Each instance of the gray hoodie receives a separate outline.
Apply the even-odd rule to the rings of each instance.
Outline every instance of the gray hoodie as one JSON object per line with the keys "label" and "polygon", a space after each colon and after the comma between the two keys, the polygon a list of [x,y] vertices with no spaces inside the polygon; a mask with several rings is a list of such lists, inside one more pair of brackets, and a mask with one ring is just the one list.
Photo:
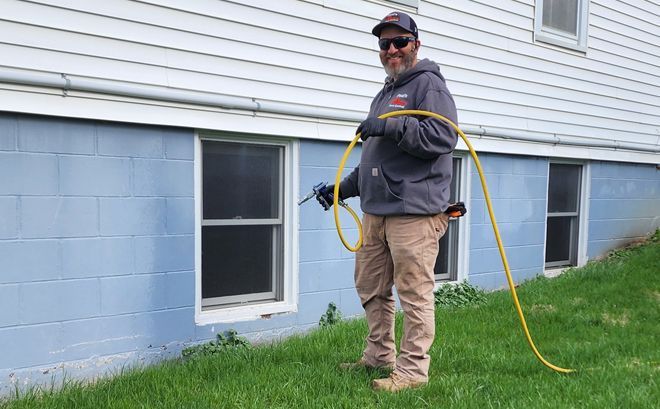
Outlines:
{"label": "gray hoodie", "polygon": [[[363,143],[360,163],[340,184],[341,197],[360,196],[361,208],[363,212],[375,215],[431,215],[443,212],[448,207],[449,192],[452,175],[452,153],[457,141],[457,135],[451,126],[436,118],[409,116],[399,116],[386,119],[385,137],[370,137]],[[457,123],[457,114],[455,104],[436,63],[425,58],[395,81],[387,79],[383,88],[376,96],[371,105],[369,117],[379,116],[388,112],[406,109],[416,109],[434,112],[444,116]]]}

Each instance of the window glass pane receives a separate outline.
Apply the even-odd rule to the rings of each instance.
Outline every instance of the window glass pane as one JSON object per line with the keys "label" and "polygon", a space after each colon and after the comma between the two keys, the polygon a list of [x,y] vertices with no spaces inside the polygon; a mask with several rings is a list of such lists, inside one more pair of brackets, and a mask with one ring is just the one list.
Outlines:
{"label": "window glass pane", "polygon": [[565,212],[578,212],[578,207],[579,192],[581,165],[560,164],[550,164],[549,176],[548,209],[548,213]]}
{"label": "window glass pane", "polygon": [[578,0],[543,0],[543,12],[542,25],[569,33],[573,35],[577,35],[578,7]]}
{"label": "window glass pane", "polygon": [[283,147],[254,145],[237,143],[213,141],[203,141],[203,219],[238,219],[279,218],[279,194],[282,189],[280,185],[282,170],[280,158]]}
{"label": "window glass pane", "polygon": [[568,216],[564,217],[552,217],[547,219],[546,252],[545,262],[559,262],[564,261],[568,264],[571,260],[571,249],[572,225],[577,218],[574,216]]}
{"label": "window glass pane", "polygon": [[453,262],[457,255],[457,242],[456,242],[458,230],[457,220],[450,220],[447,230],[439,242],[439,249],[434,270],[435,275],[440,277],[435,277],[438,279],[449,279],[456,275],[456,272],[451,267],[456,264]]}
{"label": "window glass pane", "polygon": [[267,292],[274,292],[273,279],[273,269],[275,263],[273,259],[274,250],[278,253],[277,243],[281,243],[280,233],[282,229],[278,226],[268,225],[245,225],[241,226],[202,226],[202,298],[208,298]]}

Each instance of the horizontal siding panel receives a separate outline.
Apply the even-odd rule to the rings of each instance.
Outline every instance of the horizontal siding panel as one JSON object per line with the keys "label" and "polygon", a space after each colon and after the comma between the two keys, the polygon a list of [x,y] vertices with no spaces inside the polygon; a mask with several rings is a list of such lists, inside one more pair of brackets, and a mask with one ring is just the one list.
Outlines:
{"label": "horizontal siding panel", "polygon": [[[492,113],[469,109],[464,109],[459,112],[459,125],[472,124],[478,123],[483,126],[488,127],[502,128],[526,131],[584,137],[602,141],[611,140],[630,142],[630,133],[605,129],[595,129],[591,127],[583,126],[579,126],[558,121],[553,122],[545,120],[540,120],[518,116],[527,114],[527,112],[522,111],[507,115],[505,111],[497,110]],[[480,101],[459,97],[455,99],[460,106],[472,107],[479,106]],[[656,144],[658,137],[648,135],[636,142]],[[598,131],[597,135],[593,131]]]}
{"label": "horizontal siding panel", "polygon": [[[163,69],[169,68],[221,75],[230,77],[250,79],[256,81],[278,83],[293,86],[367,96],[373,96],[375,84],[348,77],[340,77],[310,72],[301,73],[296,70],[279,66],[240,60],[233,58],[215,56],[140,44],[111,39],[25,25],[17,23],[2,22],[0,26],[0,37],[9,42],[20,42],[24,45],[34,48],[41,48],[65,53],[72,53],[129,62],[141,63]],[[71,75],[76,72],[68,71]],[[197,85],[197,89],[204,89]],[[375,66],[373,70],[377,75]]]}
{"label": "horizontal siding panel", "polygon": [[624,4],[618,1],[616,3],[608,2],[596,2],[592,1],[590,4],[590,14],[593,16],[598,16],[609,20],[613,22],[617,22],[624,26],[627,26],[629,30],[639,31],[641,35],[645,37],[646,42],[648,38],[649,43],[654,43],[653,37],[657,39],[655,43],[657,43],[658,31],[658,26],[660,22],[650,23],[620,11],[619,5],[623,5]]}
{"label": "horizontal siding panel", "polygon": [[[464,49],[468,48],[473,49],[477,47],[477,41],[484,43],[483,39],[485,38],[482,34],[470,29],[464,28],[462,32],[457,33],[461,40],[460,48]],[[347,76],[351,75],[360,78],[366,78],[372,75],[370,71],[366,71],[361,75],[360,65],[351,64],[343,72],[341,69],[341,65],[335,59],[332,64],[332,65],[337,75],[343,75]],[[169,44],[167,46],[178,48],[190,48],[190,45],[202,42],[203,38],[195,38],[183,39],[181,34],[172,30],[169,30],[173,33],[168,36],[175,36],[178,40],[178,42],[183,44],[176,46]],[[628,70],[618,72],[618,76],[622,78],[627,78],[632,77],[644,82],[649,82],[653,83],[658,78],[648,78],[643,75],[639,76],[632,75]],[[166,34],[158,32],[143,33],[142,34],[138,32],[136,37],[141,38],[148,37],[162,39]],[[296,58],[296,53],[291,53],[291,56],[284,55],[283,58],[287,61],[313,60],[315,58],[308,55],[306,59]],[[321,62],[317,61],[309,61],[312,63],[303,69],[312,70],[316,67],[329,65],[327,60]],[[509,42],[500,37],[500,43],[496,44],[488,44],[488,47],[493,48],[506,48]],[[264,54],[258,50],[248,50],[244,53],[254,56]],[[539,49],[540,47],[535,47],[526,43],[522,44],[528,48],[528,51],[523,50],[519,53],[525,54],[529,51],[529,46],[533,50]],[[605,72],[600,68],[606,68],[607,66],[592,67],[595,72]],[[472,44],[468,47],[461,42],[468,40],[476,41]],[[584,78],[583,71],[573,75],[577,78]],[[203,52],[211,52],[210,50],[193,48],[194,51]],[[277,50],[278,53],[286,54],[288,52],[281,50]],[[645,84],[639,84],[638,88],[646,88]],[[634,87],[624,85],[623,88],[629,88],[636,89]],[[370,58],[363,58],[359,61],[368,61]],[[563,56],[567,56],[565,53],[557,52]],[[554,50],[541,49],[546,52]],[[76,21],[80,19],[68,19],[69,21],[73,20]],[[268,55],[269,59],[272,60],[272,55]],[[231,41],[227,42],[227,46],[232,43]],[[236,50],[244,47],[235,47]],[[554,59],[555,61],[560,58],[558,56]],[[126,31],[128,30],[115,30],[118,31]],[[130,29],[128,31],[135,34]],[[487,38],[496,37],[497,36],[491,36]],[[432,25],[430,21],[428,25]],[[250,58],[246,56],[244,59]],[[580,61],[584,61],[583,57]],[[556,69],[560,67],[552,67]],[[442,38],[447,37],[443,35]],[[573,57],[569,55],[568,58]],[[552,70],[556,72],[558,70]],[[241,56],[236,57],[241,58]]]}
{"label": "horizontal siding panel", "polygon": [[[503,0],[474,0],[469,3],[477,3],[495,8],[524,17],[529,19],[529,16],[533,16],[533,3],[521,1]],[[432,2],[439,4],[444,4],[437,1]],[[463,0],[464,3],[467,0]]]}
{"label": "horizontal siding panel", "polygon": [[[580,83],[577,89],[573,87],[562,78],[552,81],[547,74],[545,78],[535,78],[537,73],[520,69],[522,75],[516,76],[514,72],[499,68],[496,63],[488,63],[483,66],[472,69],[459,68],[452,66],[444,66],[442,70],[445,76],[452,79],[448,82],[451,89],[455,94],[452,84],[456,82],[463,82],[486,87],[483,92],[486,93],[490,87],[532,95],[547,96],[560,101],[568,101],[580,103],[591,106],[615,109],[623,116],[640,113],[645,115],[645,120],[651,123],[657,123],[657,116],[658,108],[639,101],[623,101],[615,95],[606,93],[609,87],[601,84],[594,86],[593,90],[588,89],[591,84]],[[555,82],[562,85],[552,85],[548,82]],[[660,102],[660,95],[656,101]],[[490,71],[489,67],[494,67]]]}
{"label": "horizontal siding panel", "polygon": [[[566,89],[559,89],[545,85],[514,78],[506,78],[475,72],[464,75],[461,69],[450,84],[451,90],[454,94],[489,97],[489,99],[527,105],[554,110],[564,110],[589,116],[601,116],[627,122],[657,126],[657,111],[643,114],[629,106],[627,111],[618,108],[612,102],[616,99],[581,93]],[[447,74],[453,73],[455,69],[446,69]],[[463,77],[466,81],[457,81],[459,77]],[[645,106],[639,104],[642,108],[650,110]]]}
{"label": "horizontal siding panel", "polygon": [[[633,48],[643,50],[648,50],[651,54],[655,48],[659,46],[660,42],[660,35],[654,35],[619,22],[594,14],[590,14],[590,31],[592,27],[604,30],[607,30],[618,34],[617,38],[622,37],[639,44]],[[646,47],[651,47],[650,49]]]}
{"label": "horizontal siding panel", "polygon": [[[424,16],[417,16],[419,26],[422,27],[422,32],[427,31],[423,27],[433,27],[434,30],[441,27],[446,27],[446,32],[440,33],[436,32],[444,37],[453,36],[464,41],[473,41],[482,44],[488,42],[487,46],[496,48],[507,49],[510,42],[505,38],[492,35],[497,29],[489,26],[484,27],[485,19],[481,18],[474,21],[465,21],[469,15],[428,3],[424,2],[426,9],[436,6],[436,13],[427,12],[434,17],[434,20],[423,23]],[[260,7],[275,7],[278,12],[282,13],[286,12],[291,13],[297,12],[296,8],[291,6],[289,1],[280,3],[263,0],[249,2]],[[540,49],[544,52],[549,52],[557,55],[547,57],[552,61],[564,60],[573,56],[560,51],[550,50],[530,45],[532,48],[521,52],[522,54],[536,56],[529,51]],[[587,67],[596,72],[608,73],[611,68],[617,70],[616,75],[622,78],[630,77],[628,70],[623,70],[618,67],[612,67],[607,64],[598,63],[592,67]],[[529,32],[525,38],[524,30],[515,30],[508,33],[515,39],[523,35],[524,44],[528,44]],[[472,28],[465,28],[454,23],[459,20],[468,27],[481,27],[490,35],[486,36]],[[642,76],[637,79],[642,82],[641,87],[655,83],[653,78]],[[176,0],[165,0],[167,5],[176,4]],[[576,56],[575,58],[581,62],[585,59]],[[347,3],[346,9],[355,8]],[[197,11],[199,7],[196,3],[189,6],[195,6]],[[350,15],[344,12],[342,19]],[[500,24],[496,25],[501,28],[507,26]],[[275,20],[280,20],[281,15],[278,15]],[[593,61],[587,60],[589,64],[593,65]],[[263,24],[273,24],[269,21]],[[310,35],[308,31],[303,35]],[[297,31],[297,27],[291,29]],[[464,44],[462,48],[468,48]],[[206,12],[212,9],[207,8]],[[497,40],[497,44],[492,43]],[[252,17],[256,20],[257,16]],[[244,11],[243,16],[247,14]]]}
{"label": "horizontal siding panel", "polygon": [[507,63],[505,58],[496,61],[472,56],[440,52],[435,55],[436,61],[440,61],[448,81],[459,80],[465,82],[471,82],[475,72],[492,77],[489,84],[496,83],[501,79],[514,78],[530,83],[546,85],[544,95],[552,95],[556,92],[560,93],[567,89],[581,95],[583,99],[587,97],[586,103],[593,96],[606,97],[610,103],[605,103],[601,105],[614,107],[656,115],[660,106],[660,95],[642,94],[620,87],[616,80],[609,82],[594,82],[587,79],[580,79],[544,72],[538,67],[523,67],[513,66]]}
{"label": "horizontal siding panel", "polygon": [[330,38],[351,38],[351,43],[355,46],[367,48],[374,43],[370,35],[358,35],[362,33],[366,34],[365,30],[350,27],[368,27],[373,24],[374,20],[363,18],[350,13],[328,11],[324,8],[299,2],[294,0],[262,1],[257,0],[240,2],[209,0],[197,0],[193,2],[183,2],[179,0],[144,0],[140,2],[160,6],[172,7],[171,8],[227,20],[250,24],[257,22],[262,27],[273,30],[292,33],[301,36],[321,39]]}
{"label": "horizontal siding panel", "polygon": [[657,6],[655,7],[656,11],[654,14],[653,9],[653,4],[648,4],[648,2],[644,2],[648,7],[637,7],[625,1],[617,0],[599,0],[591,2],[598,6],[602,6],[616,11],[620,14],[629,16],[638,21],[638,24],[648,25],[650,27],[656,27],[660,26],[660,14],[657,13]]}
{"label": "horizontal siding panel", "polygon": [[[590,117],[565,111],[542,109],[522,104],[516,104],[480,98],[474,98],[466,97],[461,95],[455,97],[458,106],[473,110],[477,107],[480,112],[501,115],[508,117],[519,117],[535,123],[535,127],[523,128],[529,130],[537,130],[543,132],[559,133],[589,137],[608,138],[615,136],[620,140],[630,141],[631,132],[635,135],[635,141],[645,143],[657,143],[658,135],[648,132],[649,127],[636,124],[618,122],[610,119],[598,117]],[[510,125],[505,121],[500,121],[492,125],[502,128],[506,128]],[[594,130],[599,131],[595,135]],[[541,125],[542,121],[546,124]],[[463,121],[461,116],[459,120]],[[624,134],[625,138],[621,139]]]}
{"label": "horizontal siding panel", "polygon": [[[605,29],[596,26],[592,26],[590,31],[591,35],[589,40],[590,48],[613,53],[628,58],[657,67],[660,66],[660,37],[658,45],[652,45],[638,41],[632,38],[623,36],[618,33]],[[653,73],[654,69],[649,72]]]}
{"label": "horizontal siding panel", "polygon": [[[659,66],[641,61],[621,54],[616,51],[622,51],[622,47],[618,47],[615,45],[608,45],[601,40],[593,39],[591,43],[595,47],[590,47],[589,54],[589,58],[598,59],[602,61],[609,61],[620,66],[627,66],[631,72],[629,74],[632,79],[640,78],[640,81],[653,80],[653,78],[660,81],[660,76],[655,75],[652,73],[656,71],[660,72]],[[608,49],[599,49],[598,45]],[[628,54],[628,52],[624,51],[622,52]],[[656,87],[659,91],[660,87]]]}
{"label": "horizontal siding panel", "polygon": [[[499,0],[486,2],[482,2],[470,0],[454,0],[450,1],[434,0],[423,1],[423,4],[429,3],[440,7],[447,12],[443,15],[443,20],[452,19],[453,14],[449,14],[452,10],[473,16],[480,20],[487,19],[502,25],[506,25],[528,31],[533,30],[533,19],[530,18],[530,14],[520,14],[513,11],[515,4],[510,1]],[[465,25],[469,27],[471,22],[466,16],[463,16],[464,20],[457,20],[456,22],[461,25]],[[529,8],[525,7],[524,12],[529,13]],[[427,17],[437,17],[429,13]],[[437,11],[436,7],[427,9]],[[424,12],[428,11],[425,7]],[[424,14],[420,12],[420,15]]]}
{"label": "horizontal siding panel", "polygon": [[[101,14],[105,17],[117,18],[136,23],[155,26],[209,37],[204,41],[214,41],[218,39],[227,40],[233,44],[226,43],[234,50],[237,44],[245,43],[269,47],[286,51],[290,51],[294,43],[296,53],[316,55],[322,50],[325,57],[340,60],[361,62],[373,51],[377,49],[376,41],[373,36],[362,33],[365,45],[361,46],[355,41],[356,33],[346,28],[341,36],[328,38],[304,36],[284,31],[265,28],[256,24],[248,19],[242,22],[226,18],[207,16],[186,11],[176,10],[149,4],[121,1],[107,1],[100,3],[82,2],[75,0],[60,0],[56,1],[40,1],[40,3],[52,3],[58,6],[72,7],[79,5],[78,10],[94,14]],[[224,47],[216,47],[215,53],[221,52]],[[351,36],[351,43],[342,40]],[[109,35],[117,35],[115,29]],[[238,33],[234,37],[230,33]],[[82,32],[95,33],[83,30]],[[76,11],[65,11],[69,13]]]}
{"label": "horizontal siding panel", "polygon": [[[586,81],[599,84],[607,84],[611,87],[609,93],[615,92],[617,88],[630,91],[634,95],[638,93],[649,95],[655,101],[660,94],[660,86],[652,86],[629,79],[636,73],[627,69],[629,77],[616,77],[597,71],[587,70],[569,65],[561,65],[546,58],[543,59],[525,55],[522,51],[510,52],[496,49],[478,44],[472,44],[468,48],[461,40],[437,35],[429,35],[426,41],[426,47],[432,49],[431,53],[440,52],[449,53],[448,57],[436,60],[440,62],[451,64],[460,55],[473,57],[478,65],[491,61],[496,62],[505,62],[513,71],[521,68],[536,71],[539,76],[549,75],[554,77],[559,76],[580,81]],[[560,56],[556,56],[557,60],[561,60]],[[635,95],[631,100],[638,99]],[[654,103],[659,106],[658,102]]]}
{"label": "horizontal siding panel", "polygon": [[170,82],[174,87],[186,89],[201,83],[205,85],[206,91],[233,95],[248,95],[258,99],[287,102],[292,104],[344,109],[364,112],[368,111],[372,96],[364,97],[352,95],[344,95],[329,91],[316,91],[311,93],[307,90],[301,88],[276,84],[261,83],[249,80],[223,77],[215,75],[177,71],[169,73]]}
{"label": "horizontal siding panel", "polygon": [[[453,40],[456,46],[451,48],[456,52],[467,53],[480,57],[498,59],[498,53],[504,51],[513,52],[518,55],[511,55],[508,60],[510,64],[516,65],[525,60],[531,60],[538,65],[543,65],[546,72],[552,72],[581,79],[585,79],[585,70],[588,71],[588,78],[592,78],[597,82],[612,82],[610,76],[616,76],[624,83],[623,88],[654,94],[660,94],[657,77],[646,73],[638,73],[623,66],[618,66],[606,61],[600,61],[575,54],[536,45],[531,43],[531,32],[527,34],[527,38],[522,38],[517,41],[490,34],[497,31],[497,28],[485,19],[470,25],[469,27],[480,27],[481,32],[465,26],[455,25],[454,21],[461,21],[461,17],[457,15],[456,20],[450,20],[443,24],[428,22],[426,26],[433,27],[433,38],[437,40],[437,49],[446,49],[451,46],[445,44]],[[438,14],[445,9],[438,7]]]}
{"label": "horizontal siding panel", "polygon": [[[168,76],[167,69],[150,66],[142,64],[74,54],[0,43],[0,53],[3,57],[4,64],[11,64],[10,67],[50,72],[75,74],[97,78],[153,85],[168,86]],[[74,66],[76,71],[71,72]]]}
{"label": "horizontal siding panel", "polygon": [[[34,6],[23,3],[12,3],[13,6],[7,9],[7,15],[15,20],[27,23],[31,22],[56,29],[114,39],[126,42],[135,42],[137,38],[142,43],[156,46],[212,55],[221,55],[227,50],[232,50],[232,58],[265,63],[269,65],[280,63],[295,69],[314,71],[332,69],[333,75],[355,78],[373,78],[373,66],[328,58],[324,56],[306,55],[302,59],[298,50],[278,49],[245,43],[238,44],[234,38],[226,39],[209,36],[123,20],[111,20],[105,17],[53,8],[49,8],[48,13],[44,13]],[[365,49],[362,53],[366,56],[360,60],[374,60],[375,51]],[[314,48],[315,54],[331,45],[327,43],[323,44],[317,42]],[[288,47],[296,42],[292,41],[282,45]],[[111,52],[121,52],[121,48]]]}
{"label": "horizontal siding panel", "polygon": [[3,43],[13,44],[30,48],[37,48],[65,53],[69,52],[89,56],[140,63],[163,67],[168,66],[167,48],[148,46],[143,44],[120,40],[77,33],[55,28],[48,28],[20,23],[0,21],[0,37]]}
{"label": "horizontal siding panel", "polygon": [[[364,97],[352,95],[344,95],[331,91],[316,91],[312,93],[300,87],[263,83],[251,80],[232,78],[222,76],[167,69],[160,72],[145,65],[56,52],[0,44],[0,53],[12,62],[13,67],[55,72],[66,72],[72,65],[78,67],[77,75],[143,84],[165,86],[186,89],[200,88],[200,83],[203,87],[202,91],[219,93],[224,95],[245,96],[274,101],[281,101],[296,104],[341,108],[349,110],[367,111],[372,96]],[[156,73],[160,81],[153,78]],[[66,62],[64,68],[61,62]]]}

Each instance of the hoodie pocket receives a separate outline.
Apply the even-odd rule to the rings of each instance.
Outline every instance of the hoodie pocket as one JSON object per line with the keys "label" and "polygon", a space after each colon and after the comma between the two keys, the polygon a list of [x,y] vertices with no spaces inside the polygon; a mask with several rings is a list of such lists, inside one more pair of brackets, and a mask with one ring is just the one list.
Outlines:
{"label": "hoodie pocket", "polygon": [[404,214],[404,202],[402,198],[393,193],[388,185],[383,173],[381,165],[376,163],[361,163],[359,173],[360,196],[363,209],[368,213],[381,214]]}

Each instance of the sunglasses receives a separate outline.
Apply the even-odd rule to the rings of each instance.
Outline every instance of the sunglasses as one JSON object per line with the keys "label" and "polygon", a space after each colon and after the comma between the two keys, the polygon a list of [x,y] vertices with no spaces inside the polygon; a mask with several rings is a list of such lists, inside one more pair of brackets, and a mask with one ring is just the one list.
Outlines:
{"label": "sunglasses", "polygon": [[387,38],[379,39],[378,43],[380,50],[387,50],[390,48],[390,44],[394,44],[395,49],[400,49],[406,47],[409,42],[417,40],[415,37],[405,36],[400,36],[392,38]]}

